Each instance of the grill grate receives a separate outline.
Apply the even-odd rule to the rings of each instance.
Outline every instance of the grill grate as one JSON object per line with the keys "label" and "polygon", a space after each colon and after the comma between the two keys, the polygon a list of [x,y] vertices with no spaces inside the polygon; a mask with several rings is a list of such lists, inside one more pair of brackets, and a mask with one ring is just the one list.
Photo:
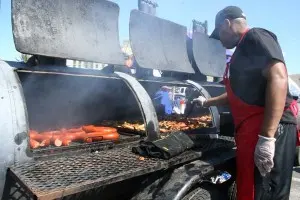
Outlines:
{"label": "grill grate", "polygon": [[[119,181],[163,169],[177,164],[182,163],[196,159],[201,156],[201,152],[193,151],[188,151],[167,161],[163,160],[146,158],[144,160],[140,160],[138,155],[132,154],[130,145],[128,146],[109,150],[91,153],[85,153],[66,157],[62,157],[48,160],[42,160],[11,167],[10,171],[14,176],[20,182],[39,199],[51,199],[58,198],[76,193]],[[227,146],[229,145],[233,146],[232,143],[224,140],[218,140],[214,148]]]}

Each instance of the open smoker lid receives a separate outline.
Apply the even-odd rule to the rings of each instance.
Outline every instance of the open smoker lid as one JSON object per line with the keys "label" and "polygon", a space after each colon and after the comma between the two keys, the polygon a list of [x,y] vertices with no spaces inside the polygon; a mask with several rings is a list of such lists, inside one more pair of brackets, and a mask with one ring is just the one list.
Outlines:
{"label": "open smoker lid", "polygon": [[191,65],[188,58],[187,51],[186,40],[187,28],[178,24],[144,13],[137,10],[132,10],[130,17],[130,27],[129,25],[130,35],[131,47],[137,63],[140,67],[150,69],[154,69],[187,73],[194,73],[194,70]]}
{"label": "open smoker lid", "polygon": [[117,4],[104,0],[83,1],[73,0],[44,0],[40,1],[32,0],[12,0],[12,21],[14,41],[17,51],[28,54],[72,59],[122,65],[124,62],[124,58],[120,48],[119,40],[118,25],[119,8]]}
{"label": "open smoker lid", "polygon": [[203,75],[215,77],[223,77],[226,65],[226,49],[222,46],[221,41],[210,38],[205,34],[200,32],[194,32],[192,38],[193,42],[192,43],[192,47],[194,59],[199,70]]}

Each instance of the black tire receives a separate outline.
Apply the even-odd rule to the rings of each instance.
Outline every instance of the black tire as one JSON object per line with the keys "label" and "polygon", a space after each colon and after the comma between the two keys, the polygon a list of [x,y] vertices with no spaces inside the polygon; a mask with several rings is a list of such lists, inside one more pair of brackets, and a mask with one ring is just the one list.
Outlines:
{"label": "black tire", "polygon": [[201,186],[193,189],[184,196],[182,200],[220,200],[220,196],[218,191],[215,187],[211,186]]}
{"label": "black tire", "polygon": [[237,198],[237,191],[236,182],[234,181],[230,186],[228,189],[228,200],[236,200]]}

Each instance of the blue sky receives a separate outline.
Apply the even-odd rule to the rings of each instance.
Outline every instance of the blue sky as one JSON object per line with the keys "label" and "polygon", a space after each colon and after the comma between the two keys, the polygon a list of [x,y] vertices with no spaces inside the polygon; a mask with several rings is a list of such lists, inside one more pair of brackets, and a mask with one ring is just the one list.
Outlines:
{"label": "blue sky", "polygon": [[[156,0],[159,6],[157,9],[157,16],[167,19],[185,26],[189,29],[191,29],[192,23],[191,24],[192,19],[196,19],[200,21],[208,20],[209,28],[209,32],[213,30],[215,14],[221,9],[229,5],[233,5],[240,6],[244,11],[247,16],[250,27],[262,27],[270,30],[277,35],[285,56],[289,74],[293,74],[300,73],[300,66],[299,62],[300,50],[300,0],[288,0],[284,1],[280,0],[267,0],[263,1],[255,0],[212,0],[208,1],[194,0]],[[0,59],[9,60],[14,60],[19,54],[15,49],[12,36],[11,25],[10,0],[1,0],[0,19]],[[137,0],[113,0],[120,5],[120,20],[119,24],[120,36],[120,41],[128,38],[128,32],[129,14],[131,9],[137,8]]]}

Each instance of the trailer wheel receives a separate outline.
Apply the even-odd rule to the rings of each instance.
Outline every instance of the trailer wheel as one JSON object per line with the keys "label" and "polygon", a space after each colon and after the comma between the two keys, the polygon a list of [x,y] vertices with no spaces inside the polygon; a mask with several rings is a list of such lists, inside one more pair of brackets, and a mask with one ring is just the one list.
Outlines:
{"label": "trailer wheel", "polygon": [[228,189],[228,200],[236,200],[237,198],[237,191],[236,182],[234,181],[230,186]]}
{"label": "trailer wheel", "polygon": [[200,186],[202,187],[197,187],[193,189],[184,196],[182,200],[218,200],[220,199],[219,195],[219,191],[214,187],[208,186],[204,186],[206,187]]}

